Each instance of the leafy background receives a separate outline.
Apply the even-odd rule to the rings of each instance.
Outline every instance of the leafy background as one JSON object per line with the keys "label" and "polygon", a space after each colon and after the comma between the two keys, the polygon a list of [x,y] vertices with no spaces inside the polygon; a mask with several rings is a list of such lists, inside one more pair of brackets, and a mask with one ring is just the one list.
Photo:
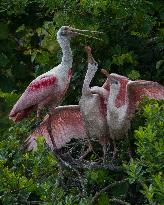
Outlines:
{"label": "leafy background", "polygon": [[[91,0],[8,0],[0,0],[0,128],[1,141],[0,146],[0,204],[68,204],[127,204],[163,204],[164,187],[162,167],[163,153],[164,119],[163,102],[149,101],[142,105],[134,123],[130,134],[134,152],[133,160],[129,161],[123,154],[118,155],[118,161],[123,169],[122,173],[117,173],[102,169],[98,170],[80,170],[85,191],[81,190],[78,176],[72,179],[75,173],[71,170],[61,169],[52,153],[43,147],[43,141],[39,142],[40,146],[36,153],[28,153],[22,148],[23,142],[30,130],[35,118],[33,116],[16,126],[8,120],[8,114],[13,105],[32,79],[59,64],[61,60],[61,51],[56,39],[56,32],[63,25],[70,25],[77,28],[103,31],[102,41],[79,37],[73,39],[71,45],[74,57],[73,69],[74,73],[69,90],[61,104],[77,104],[81,93],[81,87],[87,67],[86,62],[86,56],[84,52],[84,44],[92,45],[94,56],[99,64],[99,69],[106,68],[110,71],[125,75],[134,80],[139,79],[153,80],[164,84],[164,30],[163,26],[164,16],[164,5],[162,0]],[[98,71],[93,82],[94,85],[101,85],[105,80]],[[121,153],[127,152],[123,148],[125,142],[120,142],[119,147]],[[106,186],[106,190],[101,192]]]}

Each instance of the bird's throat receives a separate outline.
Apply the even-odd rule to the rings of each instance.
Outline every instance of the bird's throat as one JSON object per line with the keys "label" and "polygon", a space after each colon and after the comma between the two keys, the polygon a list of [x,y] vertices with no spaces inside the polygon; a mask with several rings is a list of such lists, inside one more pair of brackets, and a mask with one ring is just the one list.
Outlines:
{"label": "bird's throat", "polygon": [[72,64],[73,60],[72,53],[70,45],[70,40],[68,38],[64,37],[61,37],[61,35],[58,39],[58,43],[59,43],[62,50],[62,52],[63,54],[61,63],[62,67],[65,67],[69,69],[72,68]]}

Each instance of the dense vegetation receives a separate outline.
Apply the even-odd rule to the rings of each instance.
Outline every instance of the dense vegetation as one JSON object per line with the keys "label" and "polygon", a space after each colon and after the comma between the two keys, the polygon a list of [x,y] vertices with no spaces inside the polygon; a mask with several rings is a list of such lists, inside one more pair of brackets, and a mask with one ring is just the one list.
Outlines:
{"label": "dense vegetation", "polygon": [[[121,141],[119,145],[119,153],[115,165],[119,168],[114,170],[103,168],[99,169],[75,168],[65,167],[59,164],[53,153],[44,147],[42,139],[39,143],[39,149],[35,152],[28,153],[23,146],[23,142],[34,124],[35,119],[33,115],[16,126],[8,120],[8,113],[16,100],[32,79],[56,65],[61,61],[61,51],[56,40],[56,32],[63,25],[69,25],[79,28],[96,30],[105,32],[100,37],[102,41],[79,37],[73,40],[71,45],[73,50],[74,58],[73,69],[74,73],[69,90],[62,104],[77,104],[81,93],[81,88],[86,69],[86,57],[84,53],[84,45],[88,43],[92,46],[95,58],[99,63],[99,68],[106,68],[110,71],[125,75],[132,79],[144,79],[157,81],[162,84],[164,79],[164,44],[164,31],[163,27],[164,15],[164,6],[162,0],[90,0],[15,0],[0,0],[0,7],[0,122],[0,196],[0,204],[68,204],[98,204],[102,205],[111,204],[143,204],[160,205],[164,204],[163,160],[164,156],[164,106],[163,102],[151,101],[146,100],[141,106],[130,132],[131,146],[134,151],[131,161],[127,155],[128,144],[127,140]],[[102,85],[104,79],[98,71],[93,85]],[[96,158],[93,154],[88,160],[92,160]]]}

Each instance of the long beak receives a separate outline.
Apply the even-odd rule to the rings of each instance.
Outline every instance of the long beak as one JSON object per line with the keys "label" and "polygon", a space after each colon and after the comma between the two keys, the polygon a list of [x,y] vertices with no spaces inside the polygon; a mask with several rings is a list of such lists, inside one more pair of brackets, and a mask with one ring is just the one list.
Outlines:
{"label": "long beak", "polygon": [[84,34],[76,32],[73,33],[81,36],[84,36],[90,38],[92,38],[98,40],[103,41],[103,40],[94,36]]}
{"label": "long beak", "polygon": [[106,71],[108,70],[102,69],[101,68],[101,73],[104,74],[108,79],[110,76],[110,74]]}
{"label": "long beak", "polygon": [[94,33],[103,34],[105,32],[95,31],[85,30],[75,29],[73,28],[74,31],[81,32],[87,32]]}
{"label": "long beak", "polygon": [[101,34],[103,32],[95,31],[83,30],[72,28],[71,29],[72,33],[76,35],[85,36],[83,37],[91,38],[102,41],[103,40],[94,36],[81,33],[82,32],[88,32],[97,34]]}

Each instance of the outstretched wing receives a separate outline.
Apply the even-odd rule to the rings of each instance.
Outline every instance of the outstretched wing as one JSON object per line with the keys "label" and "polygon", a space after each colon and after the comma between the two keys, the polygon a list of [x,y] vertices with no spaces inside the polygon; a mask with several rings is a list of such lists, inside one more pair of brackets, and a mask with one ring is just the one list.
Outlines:
{"label": "outstretched wing", "polygon": [[40,77],[32,81],[12,109],[8,117],[14,121],[18,121],[25,117],[30,112],[36,109],[38,104],[49,97],[52,91],[57,83],[57,78],[54,76],[56,75],[47,75]]}
{"label": "outstretched wing", "polygon": [[129,81],[127,85],[127,91],[129,103],[129,110],[128,108],[129,114],[133,114],[135,111],[137,103],[145,96],[146,96],[153,99],[163,99],[164,101],[164,86],[161,85],[156,82],[150,81],[140,80],[136,80],[138,81]]}
{"label": "outstretched wing", "polygon": [[48,123],[51,123],[52,133],[54,140],[55,143],[57,148],[60,148],[64,146],[73,138],[79,139],[83,139],[87,137],[85,132],[84,125],[81,114],[80,109],[78,105],[71,105],[67,106],[60,106],[56,108],[54,112],[51,116],[51,122],[48,114],[43,121],[33,132],[27,139],[26,141],[28,149],[28,150],[32,150],[36,148],[37,146],[36,139],[41,136],[44,136],[47,144],[49,145],[49,147],[53,148],[50,137],[48,131]]}

